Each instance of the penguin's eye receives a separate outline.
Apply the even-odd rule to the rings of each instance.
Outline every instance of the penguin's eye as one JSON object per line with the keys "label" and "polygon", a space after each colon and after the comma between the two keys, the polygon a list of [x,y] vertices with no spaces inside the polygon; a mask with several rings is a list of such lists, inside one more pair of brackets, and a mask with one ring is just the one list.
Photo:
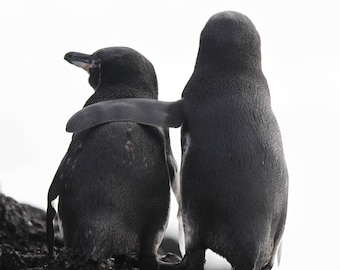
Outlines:
{"label": "penguin's eye", "polygon": [[99,59],[92,59],[90,64],[89,67],[91,69],[101,68],[100,67],[101,63]]}

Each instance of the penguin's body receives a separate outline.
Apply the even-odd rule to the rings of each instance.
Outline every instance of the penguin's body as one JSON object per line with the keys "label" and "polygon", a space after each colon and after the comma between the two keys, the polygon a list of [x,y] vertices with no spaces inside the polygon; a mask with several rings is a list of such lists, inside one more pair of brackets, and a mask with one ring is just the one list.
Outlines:
{"label": "penguin's body", "polygon": [[284,157],[279,128],[271,108],[268,85],[261,69],[260,38],[254,26],[246,16],[233,12],[223,12],[213,16],[202,31],[200,47],[194,72],[183,92],[185,119],[182,130],[181,204],[184,229],[186,255],[182,262],[187,262],[187,269],[202,269],[205,249],[209,248],[227,259],[235,269],[249,270],[272,269],[273,259],[280,244],[286,217],[288,176]]}
{"label": "penguin's body", "polygon": [[[50,252],[51,250],[51,217],[55,214],[49,203],[59,195],[59,213],[63,229],[65,246],[70,247],[80,247],[88,259],[99,260],[117,256],[137,256],[142,261],[151,261],[152,265],[147,267],[156,267],[156,253],[167,224],[169,205],[169,180],[173,178],[176,170],[176,165],[171,153],[168,130],[139,125],[132,123],[121,122],[104,124],[74,134],[69,148],[59,167],[49,190],[47,222]],[[149,99],[157,99],[157,80],[152,64],[139,53],[131,49],[123,47],[114,47],[100,50],[92,55],[86,55],[75,53],[70,53],[65,56],[66,60],[87,70],[90,75],[89,82],[96,91],[86,103],[84,107],[97,102],[119,98],[143,97]]]}
{"label": "penguin's body", "polygon": [[[221,12],[211,17],[202,31],[197,60],[193,74],[185,88],[180,102],[170,104],[158,104],[164,113],[164,122],[152,115],[151,102],[145,99],[128,99],[113,101],[104,105],[107,112],[110,108],[110,113],[99,119],[98,123],[113,121],[128,120],[150,125],[179,126],[179,116],[182,117],[182,150],[181,181],[176,190],[179,196],[180,222],[184,228],[185,255],[180,264],[164,266],[160,269],[175,269],[196,270],[203,269],[206,248],[210,249],[227,259],[235,270],[267,270],[272,268],[275,255],[279,249],[287,215],[288,177],[279,127],[271,108],[269,89],[261,68],[261,48],[259,35],[255,27],[247,17],[237,12]],[[78,129],[77,123],[82,121],[88,112],[80,111],[69,120],[68,130]],[[90,110],[103,110],[102,104],[98,104]],[[144,109],[145,115],[140,117]]]}

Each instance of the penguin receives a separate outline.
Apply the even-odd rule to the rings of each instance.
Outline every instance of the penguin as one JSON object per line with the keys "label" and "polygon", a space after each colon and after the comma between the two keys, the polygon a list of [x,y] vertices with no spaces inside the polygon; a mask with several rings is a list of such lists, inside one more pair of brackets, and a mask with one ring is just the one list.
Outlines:
{"label": "penguin", "polygon": [[[204,269],[205,249],[210,249],[225,258],[236,270],[268,270],[273,268],[276,254],[280,254],[282,238],[287,214],[288,196],[288,174],[279,127],[271,106],[269,88],[261,66],[261,46],[260,37],[254,25],[248,17],[232,10],[215,14],[210,18],[201,32],[199,49],[194,71],[183,91],[181,101],[169,104],[158,104],[157,110],[163,112],[164,122],[152,115],[151,102],[144,99],[131,99],[115,101],[105,105],[105,110],[110,112],[101,121],[118,121],[125,119],[150,125],[171,126],[181,125],[182,158],[181,163],[180,181],[176,191],[179,202],[180,224],[183,224],[185,254],[180,264],[162,265],[161,269]],[[69,130],[83,128],[76,125],[85,116],[80,112],[70,119],[68,126]],[[101,104],[95,108],[101,110]],[[134,113],[137,106],[138,115]],[[140,115],[144,109],[145,115]],[[124,118],[120,115],[129,116]]]}
{"label": "penguin", "polygon": [[[52,206],[51,202],[59,196],[58,211],[62,225],[65,247],[80,248],[87,260],[98,261],[112,257],[119,259],[126,257],[137,257],[141,269],[157,269],[157,251],[167,225],[170,196],[170,182],[176,177],[177,167],[171,151],[168,129],[152,127],[129,122],[111,122],[96,126],[73,134],[72,140],[66,154],[62,160],[48,191],[47,224],[47,242],[49,251],[53,256],[53,219],[56,213]],[[74,52],[67,53],[64,59],[70,63],[86,70],[89,74],[89,83],[95,91],[85,104],[84,108],[100,102],[123,98],[135,98],[158,99],[157,78],[152,64],[139,52],[127,47],[111,47],[98,50],[91,55]]]}
{"label": "penguin", "polygon": [[273,267],[275,257],[280,245],[287,215],[288,175],[279,127],[271,107],[269,88],[261,66],[261,45],[259,33],[249,18],[237,12],[221,12],[210,18],[201,33],[199,50],[194,71],[183,92],[185,118],[181,131],[182,145],[181,190],[181,203],[185,240],[185,256],[182,262],[186,269],[203,269],[205,254],[207,248],[227,259],[234,269],[247,270],[267,270]]}

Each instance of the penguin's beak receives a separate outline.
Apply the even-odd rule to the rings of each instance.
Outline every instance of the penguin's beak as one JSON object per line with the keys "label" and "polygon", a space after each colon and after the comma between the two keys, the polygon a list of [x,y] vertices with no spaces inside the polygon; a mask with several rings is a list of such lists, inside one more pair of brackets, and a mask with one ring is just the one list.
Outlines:
{"label": "penguin's beak", "polygon": [[89,71],[92,61],[92,57],[91,55],[75,52],[68,52],[64,57],[65,60],[74,65],[82,68],[89,73]]}

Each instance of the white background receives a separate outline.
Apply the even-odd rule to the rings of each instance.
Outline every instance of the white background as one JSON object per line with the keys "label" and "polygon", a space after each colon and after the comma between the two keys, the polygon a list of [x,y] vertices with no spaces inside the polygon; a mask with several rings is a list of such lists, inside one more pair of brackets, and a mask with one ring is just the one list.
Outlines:
{"label": "white background", "polygon": [[[255,24],[262,38],[262,50],[263,68],[271,90],[272,104],[281,128],[290,177],[289,213],[285,235],[281,269],[337,269],[339,262],[339,212],[340,204],[338,184],[340,177],[340,127],[339,85],[340,69],[340,10],[336,0],[310,1],[224,1],[220,0],[198,1],[126,1],[37,1],[1,0],[0,5],[0,78],[1,82],[0,97],[0,187],[1,191],[19,201],[45,208],[47,191],[56,170],[71,140],[71,134],[65,133],[65,125],[70,116],[81,108],[93,91],[87,82],[88,76],[84,71],[69,64],[63,60],[64,54],[69,51],[92,53],[98,49],[111,46],[129,46],[140,52],[153,63],[158,76],[160,99],[170,101],[179,99],[182,91],[193,70],[197,53],[200,33],[206,22],[214,13],[225,10],[235,10],[246,14]],[[180,157],[179,130],[171,130],[172,146],[179,164]],[[169,234],[176,235],[175,204],[173,204]],[[208,256],[208,262],[212,264],[218,260]]]}

